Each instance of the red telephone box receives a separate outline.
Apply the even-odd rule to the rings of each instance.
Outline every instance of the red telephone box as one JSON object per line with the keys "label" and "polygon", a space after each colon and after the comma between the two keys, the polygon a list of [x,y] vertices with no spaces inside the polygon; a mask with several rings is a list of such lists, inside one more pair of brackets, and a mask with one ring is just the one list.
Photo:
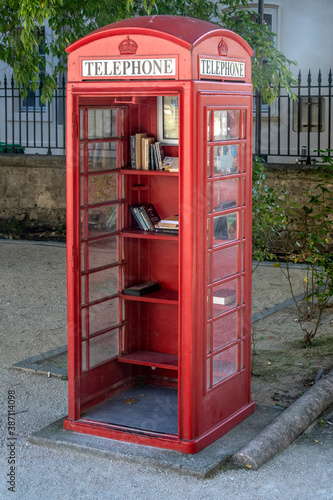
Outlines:
{"label": "red telephone box", "polygon": [[63,426],[68,430],[190,453],[196,453],[226,433],[254,411],[250,390],[251,257],[251,182],[252,120],[251,47],[236,34],[205,21],[175,16],[152,16],[123,20],[95,31],[68,47],[67,131],[68,352],[69,410]]}

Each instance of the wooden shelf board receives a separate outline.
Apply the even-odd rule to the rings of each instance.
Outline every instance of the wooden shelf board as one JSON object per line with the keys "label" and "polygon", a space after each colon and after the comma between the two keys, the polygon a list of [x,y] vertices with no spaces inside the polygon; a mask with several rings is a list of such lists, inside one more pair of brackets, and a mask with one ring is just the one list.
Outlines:
{"label": "wooden shelf board", "polygon": [[173,370],[178,370],[178,356],[169,354],[149,351],[135,351],[131,353],[124,355],[118,357],[118,361],[123,363],[134,364],[144,366],[149,366],[159,368],[165,368]]}
{"label": "wooden shelf board", "polygon": [[125,229],[120,232],[120,235],[123,237],[139,238],[148,239],[164,240],[173,241],[178,241],[178,237],[179,236],[170,234],[162,233],[157,233],[153,231],[133,230],[129,229]]}
{"label": "wooden shelf board", "polygon": [[172,172],[160,170],[147,170],[139,169],[123,168],[119,170],[122,174],[129,175],[142,175],[159,176],[163,175],[168,176],[179,176],[179,172]]}
{"label": "wooden shelf board", "polygon": [[178,292],[173,290],[157,290],[157,291],[142,295],[143,296],[136,296],[132,295],[122,294],[119,296],[124,300],[128,300],[145,302],[156,303],[172,304],[177,305],[178,303]]}

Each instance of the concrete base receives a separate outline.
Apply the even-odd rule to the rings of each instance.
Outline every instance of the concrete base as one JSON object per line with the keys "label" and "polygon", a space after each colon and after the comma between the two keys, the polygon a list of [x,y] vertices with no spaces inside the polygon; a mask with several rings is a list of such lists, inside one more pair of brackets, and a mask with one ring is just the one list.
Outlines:
{"label": "concrete base", "polygon": [[277,408],[257,405],[254,413],[230,432],[200,452],[194,455],[183,454],[178,452],[138,445],[63,430],[63,418],[34,433],[29,437],[29,441],[34,444],[60,449],[75,451],[83,454],[115,460],[121,460],[169,470],[202,478],[209,476],[226,463],[233,454],[240,450],[252,439],[256,436],[280,414],[282,410]]}

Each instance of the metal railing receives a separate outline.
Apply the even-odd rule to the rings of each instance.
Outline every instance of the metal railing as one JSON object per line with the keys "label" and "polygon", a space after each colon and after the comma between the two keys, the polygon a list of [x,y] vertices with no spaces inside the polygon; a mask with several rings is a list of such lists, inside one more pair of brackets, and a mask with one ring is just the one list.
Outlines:
{"label": "metal railing", "polygon": [[20,90],[15,84],[13,76],[9,78],[5,75],[0,90],[0,152],[14,153],[45,154],[65,154],[66,145],[65,138],[66,81],[64,75],[60,75],[58,79],[58,85],[54,93],[52,101],[47,101],[44,105],[40,99],[40,89],[35,92],[28,92],[27,98],[23,99],[20,94]]}
{"label": "metal railing", "polygon": [[[254,101],[254,121],[259,120],[260,127],[254,127],[254,133],[253,152],[269,160],[289,157],[293,160],[297,157],[306,162],[311,164],[311,158],[320,155],[316,150],[329,148],[333,147],[332,126],[332,70],[328,75],[327,83],[323,82],[320,70],[315,84],[309,71],[305,84],[299,71],[298,84],[292,86],[292,90],[298,99],[294,101],[283,88],[278,98],[271,106],[260,104],[260,96],[256,95]],[[13,78],[4,77],[0,91],[0,152],[18,153],[65,154],[66,143],[65,138],[66,81],[65,76],[61,74],[52,100],[42,104],[40,100],[40,92],[31,93],[23,100]],[[256,109],[261,109],[261,115],[256,117]]]}
{"label": "metal railing", "polygon": [[309,70],[305,83],[302,79],[301,71],[299,72],[297,85],[292,85],[292,91],[297,97],[296,101],[282,88],[279,96],[271,106],[258,103],[259,96],[255,96],[254,107],[261,110],[261,125],[258,133],[255,128],[254,153],[267,159],[271,157],[296,157],[309,164],[313,157],[319,156],[318,149],[331,149],[333,143],[332,130],[332,70],[328,74],[327,83],[323,81],[320,69],[315,83]]}

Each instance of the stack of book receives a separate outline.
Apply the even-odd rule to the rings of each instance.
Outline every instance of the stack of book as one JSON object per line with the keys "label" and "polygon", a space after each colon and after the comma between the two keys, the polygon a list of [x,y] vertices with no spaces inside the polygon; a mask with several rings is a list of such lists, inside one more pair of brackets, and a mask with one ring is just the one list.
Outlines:
{"label": "stack of book", "polygon": [[155,226],[155,231],[161,233],[166,233],[178,235],[179,227],[179,219],[178,215],[176,215],[160,220]]}
{"label": "stack of book", "polygon": [[174,157],[165,157],[163,146],[153,137],[148,137],[146,133],[138,133],[131,136],[130,141],[131,165],[132,169],[143,170],[165,170],[173,172],[178,172],[178,158]]}
{"label": "stack of book", "polygon": [[160,220],[160,219],[153,205],[151,204],[144,205],[136,204],[129,207],[132,214],[137,224],[141,230],[148,231],[155,231],[155,226]]}

